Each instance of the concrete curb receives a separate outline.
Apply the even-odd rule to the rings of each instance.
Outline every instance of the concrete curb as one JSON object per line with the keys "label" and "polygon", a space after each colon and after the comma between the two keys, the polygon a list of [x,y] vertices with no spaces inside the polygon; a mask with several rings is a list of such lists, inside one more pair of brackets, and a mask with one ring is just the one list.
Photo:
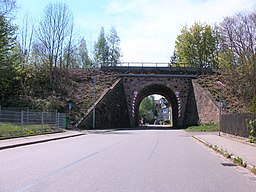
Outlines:
{"label": "concrete curb", "polygon": [[35,144],[47,142],[52,141],[64,139],[75,137],[85,135],[84,133],[79,133],[81,134],[77,134],[71,135],[63,136],[47,139],[45,139],[34,141],[23,143],[14,144],[0,147],[0,151],[1,150],[13,148],[24,146]]}
{"label": "concrete curb", "polygon": [[246,140],[243,138],[244,137],[234,136],[233,135],[222,132],[220,132],[221,134],[220,136],[224,138],[225,138],[238,142],[248,145],[255,147],[256,147],[256,143],[254,144],[255,143],[251,143],[247,141],[245,141],[249,139],[247,137],[246,139]]}
{"label": "concrete curb", "polygon": [[85,134],[100,134],[103,133],[101,134],[112,132],[117,130],[87,130],[86,129]]}
{"label": "concrete curb", "polygon": [[99,130],[101,129],[96,130],[98,129],[94,130],[84,130],[84,133],[87,134],[102,134],[109,133],[117,131],[129,130],[133,130],[131,129],[120,128],[116,128],[114,129],[105,129]]}
{"label": "concrete curb", "polygon": [[[224,156],[223,155],[223,154],[217,152],[210,147],[211,146],[213,146],[213,144],[209,143],[201,138],[197,136],[192,136],[192,138],[193,138],[205,145],[209,148],[216,153],[220,155],[226,159],[228,160],[229,159]],[[256,166],[254,165],[249,162],[244,160],[243,157],[239,156],[237,156],[234,154],[233,153],[230,159],[231,162],[233,163],[234,158],[238,158],[238,157],[242,158],[247,165],[247,167],[243,167],[244,168],[248,169],[250,171]],[[220,150],[224,150],[223,149],[216,145]],[[242,167],[238,165],[236,166]],[[228,151],[225,152],[229,153]]]}

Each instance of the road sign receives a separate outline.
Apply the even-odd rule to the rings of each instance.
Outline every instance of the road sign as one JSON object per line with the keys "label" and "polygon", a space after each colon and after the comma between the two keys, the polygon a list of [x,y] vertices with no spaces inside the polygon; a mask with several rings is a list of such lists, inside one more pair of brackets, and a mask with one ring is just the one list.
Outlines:
{"label": "road sign", "polygon": [[219,109],[222,108],[227,107],[229,103],[227,100],[221,100],[223,101],[219,101],[217,104],[217,105]]}
{"label": "road sign", "polygon": [[221,101],[219,101],[218,104],[217,104],[219,109],[222,108],[223,108],[223,102]]}

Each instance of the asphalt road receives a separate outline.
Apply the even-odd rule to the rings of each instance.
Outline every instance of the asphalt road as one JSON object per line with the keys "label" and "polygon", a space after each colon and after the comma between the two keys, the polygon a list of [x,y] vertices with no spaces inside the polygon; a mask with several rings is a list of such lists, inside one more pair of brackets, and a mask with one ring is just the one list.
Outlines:
{"label": "asphalt road", "polygon": [[69,192],[73,191],[90,192],[223,192],[256,192],[256,178],[243,169],[232,166],[223,166],[226,160],[212,152],[203,145],[192,138],[182,131],[174,130],[170,131],[166,130],[138,130],[136,131],[123,131],[101,134],[95,134],[27,146],[0,151],[0,191],[3,192],[15,191],[19,192],[24,191]]}

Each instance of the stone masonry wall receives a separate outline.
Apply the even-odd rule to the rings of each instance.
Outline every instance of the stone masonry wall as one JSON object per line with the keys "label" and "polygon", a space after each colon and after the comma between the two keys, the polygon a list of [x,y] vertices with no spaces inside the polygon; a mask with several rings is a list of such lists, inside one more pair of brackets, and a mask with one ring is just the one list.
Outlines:
{"label": "stone masonry wall", "polygon": [[[98,129],[119,128],[125,128],[129,127],[130,124],[126,100],[123,86],[122,81],[119,80],[117,84],[116,84],[111,88],[107,91],[103,93],[102,97],[97,101],[95,110],[96,112],[96,119],[95,128]],[[78,128],[83,129],[92,129],[93,127],[93,112],[92,107],[89,112],[85,118],[78,124]]]}
{"label": "stone masonry wall", "polygon": [[[153,94],[159,94],[167,98],[172,105],[174,113],[175,126],[180,128],[195,125],[199,122],[204,123],[219,122],[219,112],[216,104],[212,101],[210,93],[206,92],[201,86],[189,78],[175,77],[162,77],[148,76],[144,77],[136,76],[125,76],[120,79],[109,89],[103,94],[96,104],[96,129],[119,128],[128,128],[137,126],[138,110],[140,102],[147,96]],[[92,129],[92,108],[83,120],[78,124],[78,128],[83,129]]]}
{"label": "stone masonry wall", "polygon": [[217,106],[213,101],[209,92],[205,90],[197,83],[193,81],[193,85],[195,96],[198,114],[200,123],[215,123],[219,122],[219,110]]}
{"label": "stone masonry wall", "polygon": [[[164,77],[124,77],[123,80],[127,101],[131,124],[131,126],[136,126],[136,121],[135,123],[136,118],[133,115],[136,109],[134,105],[139,105],[139,103],[137,103],[138,99],[137,97],[141,97],[140,96],[141,91],[154,84],[156,85],[163,86],[167,87],[169,91],[170,92],[175,96],[178,92],[178,98],[175,98],[179,100],[180,100],[178,108],[179,108],[178,117],[178,127],[182,127],[186,126],[186,123],[191,124],[196,124],[195,120],[190,119],[188,122],[184,121],[184,116],[189,117],[185,115],[186,111],[186,108],[189,95],[189,91],[191,86],[191,79],[187,78]],[[161,91],[157,92],[159,91],[152,89],[153,90],[148,90],[148,93],[153,94],[159,94],[164,96],[170,94],[170,93],[161,93]],[[138,92],[138,95],[133,94]]]}

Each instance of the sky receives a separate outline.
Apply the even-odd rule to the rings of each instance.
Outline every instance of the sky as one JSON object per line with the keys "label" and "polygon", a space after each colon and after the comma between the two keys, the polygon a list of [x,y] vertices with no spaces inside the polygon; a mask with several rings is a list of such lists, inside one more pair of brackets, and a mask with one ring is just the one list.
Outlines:
{"label": "sky", "polygon": [[63,0],[59,1],[47,0],[17,0],[18,6],[17,22],[20,26],[22,23],[21,21],[27,13],[33,19],[35,23],[38,23],[43,14],[44,9],[50,2],[62,2],[67,4],[74,16],[77,37],[84,37],[87,42],[88,50],[91,51],[95,42],[98,38],[101,27],[104,27],[106,34],[112,26],[115,28],[121,41],[120,45],[123,57],[121,59],[122,62],[153,62],[151,63],[161,62],[168,63],[175,47],[175,41],[180,32],[182,27],[186,25],[189,27],[196,22],[211,24],[212,25],[220,23],[225,17],[233,15],[240,12],[256,11],[256,0]]}

